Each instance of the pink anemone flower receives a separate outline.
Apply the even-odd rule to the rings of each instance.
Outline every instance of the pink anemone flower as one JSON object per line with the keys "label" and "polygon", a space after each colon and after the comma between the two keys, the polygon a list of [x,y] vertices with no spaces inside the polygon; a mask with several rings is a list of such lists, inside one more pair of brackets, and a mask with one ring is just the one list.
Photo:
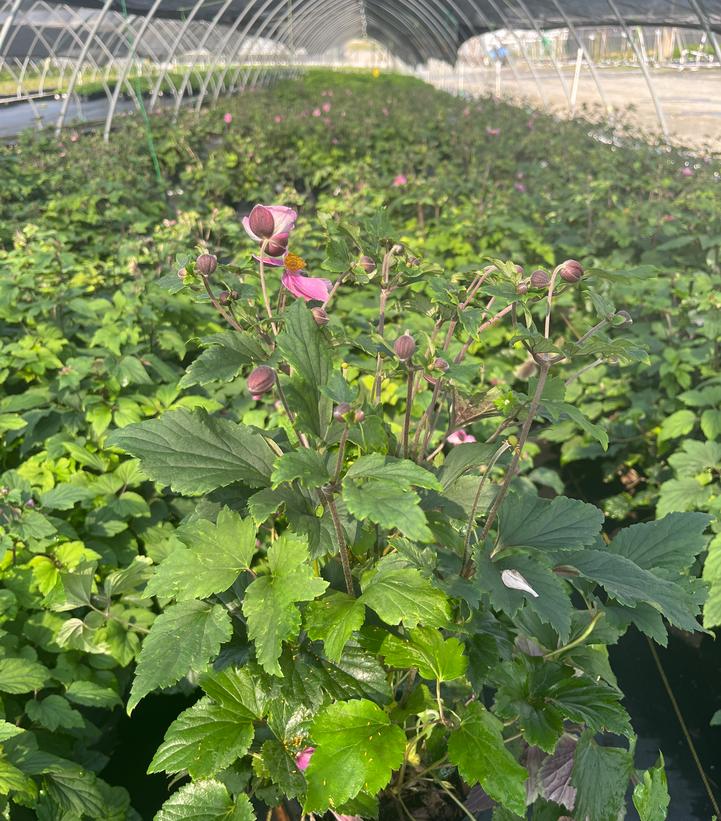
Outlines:
{"label": "pink anemone flower", "polygon": [[263,263],[274,266],[281,266],[286,253],[290,234],[294,228],[297,217],[297,212],[291,208],[279,205],[255,205],[249,215],[243,218],[242,223],[248,235],[258,243],[266,242],[265,253]]}
{"label": "pink anemone flower", "polygon": [[690,177],[694,175],[694,169],[688,166],[685,166],[680,169],[680,174],[685,177]]}
{"label": "pink anemone flower", "polygon": [[476,442],[476,438],[472,435],[461,429],[459,429],[450,434],[447,438],[447,442],[453,445],[457,445]]}
{"label": "pink anemone flower", "polygon": [[327,102],[324,102],[322,106],[322,111],[325,113],[329,113],[331,109],[331,104]]}
{"label": "pink anemone flower", "polygon": [[233,118],[231,113],[227,112],[223,115],[223,119],[226,125],[230,125],[232,122]]}
{"label": "pink anemone flower", "polygon": [[487,127],[486,129],[486,133],[488,136],[495,137],[499,136],[501,132],[501,128],[495,128]]}
{"label": "pink anemone flower", "polygon": [[408,181],[407,177],[402,174],[398,174],[394,179],[392,183],[394,187],[400,187],[406,185]]}
{"label": "pink anemone flower", "polygon": [[316,301],[324,303],[328,300],[332,284],[329,280],[324,279],[317,277],[309,277],[295,271],[285,270],[281,278],[281,283],[293,296],[309,301]]}
{"label": "pink anemone flower", "polygon": [[295,760],[296,765],[300,771],[305,771],[309,764],[315,750],[314,746],[305,748],[296,755]]}

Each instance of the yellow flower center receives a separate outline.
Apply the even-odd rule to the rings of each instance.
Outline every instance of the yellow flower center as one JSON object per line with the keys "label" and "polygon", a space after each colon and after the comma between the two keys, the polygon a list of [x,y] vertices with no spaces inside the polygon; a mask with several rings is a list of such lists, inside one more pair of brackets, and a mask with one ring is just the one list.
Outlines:
{"label": "yellow flower center", "polygon": [[306,262],[299,256],[289,252],[285,257],[284,262],[285,269],[294,272],[304,270],[306,266]]}

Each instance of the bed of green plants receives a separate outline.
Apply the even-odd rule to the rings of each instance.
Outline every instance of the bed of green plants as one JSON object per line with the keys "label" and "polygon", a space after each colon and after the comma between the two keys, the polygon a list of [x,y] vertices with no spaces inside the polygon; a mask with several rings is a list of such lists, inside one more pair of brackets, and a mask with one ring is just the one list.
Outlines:
{"label": "bed of green plants", "polygon": [[126,789],[104,782],[113,729],[151,692],[182,692],[193,702],[170,726],[147,770],[167,774],[168,798],[156,819],[464,818],[487,809],[496,821],[518,818],[614,821],[631,805],[644,821],[666,818],[669,802],[662,760],[645,772],[634,766],[635,737],[606,649],[632,628],[665,645],[668,630],[710,631],[721,623],[721,529],[718,515],[721,457],[720,301],[721,166],[582,121],[570,123],[498,103],[453,98],[409,78],[313,72],[178,119],[150,118],[160,178],[156,176],[142,122],[126,120],[106,144],[92,131],[24,137],[0,153],[0,695],[0,791],[4,818],[63,821],[140,818]]}

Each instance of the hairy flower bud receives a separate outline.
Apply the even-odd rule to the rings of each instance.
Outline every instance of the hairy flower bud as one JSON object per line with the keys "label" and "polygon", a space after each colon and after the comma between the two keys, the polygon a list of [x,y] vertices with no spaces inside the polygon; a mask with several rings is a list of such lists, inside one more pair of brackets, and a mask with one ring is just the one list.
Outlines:
{"label": "hairy flower bud", "polygon": [[333,412],[333,416],[337,421],[342,422],[346,421],[345,416],[351,411],[351,407],[349,403],[343,402],[336,406]]}
{"label": "hairy flower bud", "polygon": [[270,239],[273,235],[275,225],[275,221],[272,212],[266,207],[262,205],[255,205],[248,218],[248,224],[252,232],[258,237],[262,239]]}
{"label": "hairy flower bud", "polygon": [[581,264],[578,261],[570,259],[560,264],[556,269],[561,278],[568,283],[578,283],[583,276],[584,270]]}
{"label": "hairy flower bud", "polygon": [[269,392],[273,389],[276,379],[276,373],[272,367],[265,365],[261,365],[254,369],[249,376],[247,382],[247,386],[250,392],[254,396],[259,396]]}
{"label": "hairy flower bud", "polygon": [[360,423],[364,421],[365,417],[364,411],[360,409],[355,412],[354,419],[355,423]]}
{"label": "hairy flower bud", "polygon": [[393,348],[396,355],[403,363],[411,359],[416,349],[416,343],[414,339],[408,331],[407,331],[395,341]]}
{"label": "hairy flower bud", "polygon": [[185,267],[183,267],[178,270],[178,276],[182,281],[187,275],[187,271]]}
{"label": "hairy flower bud", "polygon": [[515,265],[514,268],[516,273],[523,276],[524,270],[523,266],[517,265]]}
{"label": "hairy flower bud", "polygon": [[517,286],[516,285],[516,290],[519,295],[525,295],[529,292],[529,287],[528,282],[524,280],[524,281],[519,282]]}
{"label": "hairy flower bud", "polygon": [[202,277],[207,277],[214,273],[217,267],[217,257],[214,255],[205,253],[207,254],[202,254],[197,257],[195,265],[196,270]]}
{"label": "hairy flower bud", "polygon": [[448,371],[450,366],[448,362],[444,359],[438,356],[433,363],[433,368],[440,371],[444,372]]}
{"label": "hairy flower bud", "polygon": [[358,263],[363,270],[368,274],[372,274],[376,269],[376,263],[374,259],[366,255],[362,255],[359,260]]}
{"label": "hairy flower bud", "polygon": [[231,300],[231,292],[227,290],[224,290],[219,292],[218,296],[218,300],[221,305],[227,305]]}
{"label": "hairy flower bud", "polygon": [[530,277],[530,283],[533,288],[540,289],[547,288],[550,282],[550,277],[548,273],[542,269],[538,269],[533,271]]}
{"label": "hairy flower bud", "polygon": [[629,312],[625,310],[618,310],[615,316],[624,320],[623,322],[619,323],[619,327],[626,325],[632,324],[633,320]]}
{"label": "hairy flower bud", "polygon": [[315,321],[318,326],[322,327],[328,324],[329,318],[327,313],[324,308],[320,307],[315,307],[310,310]]}
{"label": "hairy flower bud", "polygon": [[413,267],[420,265],[421,261],[418,257],[412,256],[410,256],[407,260],[407,262],[408,266]]}

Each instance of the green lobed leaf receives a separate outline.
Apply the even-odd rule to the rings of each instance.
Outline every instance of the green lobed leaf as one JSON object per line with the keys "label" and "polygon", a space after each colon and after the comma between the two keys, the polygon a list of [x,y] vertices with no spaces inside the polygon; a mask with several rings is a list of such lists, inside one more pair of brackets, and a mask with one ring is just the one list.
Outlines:
{"label": "green lobed leaf", "polygon": [[207,673],[201,676],[200,683],[202,688],[214,701],[236,714],[252,721],[262,719],[265,715],[270,696],[271,682],[256,663],[250,662],[239,668],[226,668],[220,672]]}
{"label": "green lobed leaf", "polygon": [[384,639],[379,652],[385,659],[387,665],[401,669],[406,668],[416,668],[423,678],[443,682],[459,678],[465,674],[468,663],[462,643],[454,637],[444,639],[439,630],[420,627],[409,631],[409,640],[407,641],[390,634]]}
{"label": "green lobed leaf", "polygon": [[696,415],[690,410],[684,409],[676,412],[667,417],[661,425],[658,434],[658,439],[659,443],[671,439],[686,435],[693,429],[696,421]]}
{"label": "green lobed leaf", "polygon": [[156,815],[154,821],[256,821],[252,806],[247,796],[241,793],[234,801],[223,783],[211,779],[185,784],[166,801]]}
{"label": "green lobed leaf", "polygon": [[178,384],[178,388],[186,388],[195,385],[205,385],[215,381],[228,382],[236,376],[244,366],[265,361],[267,355],[255,336],[247,332],[227,331],[213,335],[202,341],[209,346],[193,361]]}
{"label": "green lobed leaf", "polygon": [[311,728],[311,736],[316,748],[305,774],[308,785],[304,812],[319,812],[342,805],[363,791],[374,795],[388,784],[393,770],[400,766],[403,760],[406,743],[405,735],[401,728],[391,724],[387,714],[371,701],[363,699],[355,701],[336,703],[323,708],[315,719]]}
{"label": "green lobed leaf", "polygon": [[362,480],[380,480],[392,483],[403,489],[407,490],[413,486],[434,490],[441,491],[444,487],[433,474],[410,460],[396,458],[374,453],[360,458],[350,466],[346,474],[348,478],[358,482]]}
{"label": "green lobed leaf", "polygon": [[249,569],[255,552],[256,528],[251,518],[243,520],[237,512],[222,507],[215,523],[202,519],[195,520],[185,524],[176,530],[176,536],[189,548],[174,550],[159,566],[145,588],[145,596],[174,597],[179,601],[202,598],[227,590],[242,572]]}
{"label": "green lobed leaf", "polygon": [[560,496],[551,501],[527,494],[509,493],[500,508],[498,528],[499,544],[502,548],[517,547],[529,547],[541,550],[568,550],[593,544],[598,537],[604,517],[599,509],[590,504]]}
{"label": "green lobed leaf", "polygon": [[414,568],[400,567],[388,562],[381,561],[374,569],[364,574],[361,583],[363,592],[359,601],[371,608],[388,624],[395,625],[402,622],[407,628],[413,628],[420,624],[427,627],[443,627],[448,624],[450,617],[450,606],[444,593],[436,588]]}
{"label": "green lobed leaf", "polygon": [[60,728],[69,729],[84,728],[84,722],[80,713],[71,707],[68,701],[62,696],[55,694],[51,694],[39,701],[29,700],[25,706],[25,711],[30,719],[34,722],[53,732]]}
{"label": "green lobed leaf", "polygon": [[148,768],[148,774],[164,771],[171,774],[187,770],[195,780],[211,776],[226,768],[247,752],[254,737],[254,726],[242,712],[215,703],[206,697],[181,713],[168,729],[162,742]]}
{"label": "green lobed leaf", "polygon": [[576,817],[593,819],[593,821],[617,821],[623,806],[626,791],[633,766],[631,754],[626,749],[599,746],[594,740],[592,731],[587,731],[581,737],[577,745],[571,779],[571,783],[577,790],[574,811]]}
{"label": "green lobed leaf", "polygon": [[327,596],[309,603],[305,611],[304,622],[305,629],[312,640],[323,640],[326,656],[333,661],[340,660],[345,646],[353,633],[363,625],[365,618],[365,608],[363,603],[340,591],[334,591]]}
{"label": "green lobed leaf", "polygon": [[2,658],[0,662],[0,692],[15,694],[20,694],[42,689],[48,677],[48,670],[38,662],[20,658]]}
{"label": "green lobed leaf", "polygon": [[416,541],[429,542],[433,540],[433,535],[428,526],[426,516],[420,506],[420,498],[416,492],[385,480],[367,480],[360,486],[347,477],[342,482],[342,496],[348,510],[353,516],[362,521],[368,520],[389,530],[397,529],[408,538]]}
{"label": "green lobed leaf", "polygon": [[298,480],[301,485],[307,488],[317,488],[329,483],[331,479],[326,467],[325,458],[315,450],[309,449],[304,449],[285,453],[276,462],[271,477],[273,489],[283,483]]}
{"label": "green lobed leaf", "polygon": [[528,774],[508,750],[503,739],[501,722],[477,702],[469,704],[463,716],[459,727],[451,732],[448,742],[448,756],[450,761],[457,766],[461,777],[470,786],[479,783],[485,792],[504,807],[520,815],[526,815],[526,793],[525,782]]}
{"label": "green lobed leaf", "polygon": [[247,588],[242,606],[243,612],[247,620],[248,634],[255,644],[257,660],[269,674],[283,676],[278,662],[284,642],[297,637],[301,624],[301,616],[297,604],[306,601],[310,601],[321,595],[328,586],[328,582],[316,576],[310,564],[307,543],[294,536],[285,534],[272,544],[268,551],[269,574],[257,577]]}
{"label": "green lobed leaf", "polygon": [[655,766],[643,772],[643,780],[635,786],[632,797],[634,805],[639,814],[640,821],[666,821],[670,801],[663,757],[661,753]]}
{"label": "green lobed leaf", "polygon": [[248,427],[217,417],[212,417],[202,409],[191,411],[181,409],[164,413],[159,418],[130,425],[113,433],[108,439],[108,445],[121,448],[140,459],[143,471],[152,479],[171,488],[176,492],[189,495],[200,495],[235,482],[241,482],[250,487],[265,487],[269,485],[272,467],[276,454],[260,433]]}
{"label": "green lobed leaf", "polygon": [[691,632],[701,629],[694,616],[698,611],[698,607],[692,596],[679,585],[660,577],[640,567],[624,556],[618,555],[600,549],[572,552],[564,556],[564,562],[577,568],[581,575],[603,586],[608,593],[622,604],[632,606],[642,601],[652,605],[677,627]]}
{"label": "green lobed leaf", "polygon": [[680,573],[689,569],[697,555],[704,549],[706,542],[704,532],[711,520],[711,516],[701,513],[672,513],[657,521],[632,525],[621,530],[608,546],[609,552],[626,557],[639,566],[647,570],[662,568]]}
{"label": "green lobed leaf", "polygon": [[498,449],[498,445],[481,443],[466,443],[455,446],[446,457],[438,477],[443,488],[447,488],[468,470],[474,469],[488,464],[489,460]]}
{"label": "green lobed leaf", "polygon": [[303,300],[298,300],[285,311],[285,326],[277,341],[278,349],[284,356],[291,366],[295,368],[306,383],[316,389],[328,383],[332,368],[332,359],[329,344],[323,332],[316,323],[310,310]]}
{"label": "green lobed leaf", "polygon": [[221,644],[229,640],[232,633],[232,627],[228,611],[220,604],[212,605],[203,601],[186,601],[168,607],[153,623],[150,632],[143,642],[127,708],[129,714],[143,697],[154,690],[175,684],[190,671],[201,672],[212,658],[218,654]]}

